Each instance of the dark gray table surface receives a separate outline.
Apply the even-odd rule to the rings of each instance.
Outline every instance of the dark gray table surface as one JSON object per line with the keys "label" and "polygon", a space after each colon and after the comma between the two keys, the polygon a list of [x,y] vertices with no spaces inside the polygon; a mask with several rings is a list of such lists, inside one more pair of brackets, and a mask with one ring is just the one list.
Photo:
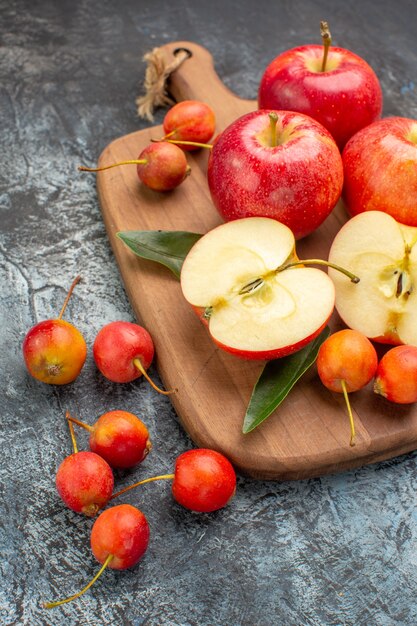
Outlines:
{"label": "dark gray table surface", "polygon": [[[417,457],[414,453],[346,473],[296,482],[255,481],[239,475],[236,497],[227,508],[211,515],[192,514],[173,502],[168,482],[154,483],[125,496],[125,501],[139,505],[149,519],[152,540],[144,560],[133,569],[120,572],[110,571],[81,599],[48,612],[41,607],[42,601],[64,597],[80,589],[99,568],[89,549],[89,531],[93,522],[70,511],[58,500],[54,485],[55,470],[71,448],[64,417],[66,408],[88,421],[110,409],[123,408],[139,415],[149,425],[154,450],[139,470],[115,474],[120,487],[139,477],[171,471],[176,455],[192,446],[168,399],[158,395],[142,380],[124,386],[106,382],[96,370],[90,349],[97,331],[108,321],[134,319],[102,221],[93,176],[80,176],[76,168],[81,163],[92,163],[111,140],[148,125],[135,114],[135,97],[141,93],[145,67],[141,57],[151,48],[174,40],[191,40],[204,46],[214,55],[217,72],[228,87],[242,97],[255,98],[260,76],[271,59],[286,48],[319,40],[319,21],[328,19],[335,44],[354,50],[373,66],[382,82],[385,114],[417,118],[417,4],[414,0],[382,1],[243,1],[83,0],[0,0],[0,140],[0,272],[2,405],[1,409],[0,624],[34,626],[59,624],[157,626],[283,626],[314,625],[390,626],[417,624],[416,496]],[[26,331],[38,321],[56,316],[72,278],[81,272],[83,279],[71,298],[67,315],[85,335],[90,350],[83,372],[73,384],[60,388],[40,384],[26,373],[20,347]],[[88,439],[79,433],[80,447],[86,447]],[[164,111],[158,111],[155,123],[161,123]]]}

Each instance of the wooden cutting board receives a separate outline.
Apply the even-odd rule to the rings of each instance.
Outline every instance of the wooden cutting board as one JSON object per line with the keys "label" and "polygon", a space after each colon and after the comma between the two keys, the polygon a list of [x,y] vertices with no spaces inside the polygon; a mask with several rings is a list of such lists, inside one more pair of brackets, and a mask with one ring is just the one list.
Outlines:
{"label": "wooden cutting board", "polygon": [[[179,390],[170,398],[183,426],[197,446],[216,449],[225,454],[240,472],[258,479],[298,479],[338,472],[395,456],[417,448],[417,407],[395,405],[374,394],[370,386],[351,395],[357,434],[355,448],[349,445],[349,423],[342,395],[331,393],[322,386],[313,367],[296,385],[282,404],[262,425],[247,435],[242,434],[243,418],[255,383],[264,363],[241,360],[218,349],[210,339],[208,333],[182,296],[179,283],[167,268],[138,258],[115,236],[118,231],[137,230],[184,230],[203,233],[222,222],[212,204],[206,180],[207,150],[187,154],[193,172],[182,185],[170,193],[157,193],[145,188],[137,179],[135,165],[115,168],[97,174],[98,193],[104,220],[128,295],[137,318],[150,332],[155,342],[157,367],[165,387]],[[168,64],[174,59],[175,51],[182,48],[189,50],[191,55],[170,77],[170,91],[175,100],[198,99],[210,104],[216,113],[218,132],[239,116],[256,108],[256,102],[238,98],[224,86],[214,71],[212,57],[205,49],[191,42],[174,42],[161,48]],[[100,165],[136,158],[149,141],[162,137],[162,127],[151,127],[117,139],[105,148],[99,159]],[[347,217],[343,206],[338,206],[319,230],[300,242],[297,246],[300,258],[316,257],[327,258],[330,242]],[[342,326],[335,313],[331,323],[333,330]]]}

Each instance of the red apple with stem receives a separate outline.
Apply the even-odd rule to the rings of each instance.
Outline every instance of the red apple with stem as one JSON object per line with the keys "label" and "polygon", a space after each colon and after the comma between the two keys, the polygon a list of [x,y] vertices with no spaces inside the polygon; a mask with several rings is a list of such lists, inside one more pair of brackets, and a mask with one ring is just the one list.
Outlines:
{"label": "red apple with stem", "polygon": [[128,504],[122,504],[110,508],[102,512],[95,521],[92,528],[90,540],[92,552],[102,566],[98,572],[88,584],[80,591],[62,600],[44,603],[44,608],[53,608],[72,601],[84,594],[97,580],[107,568],[121,570],[133,567],[144,555],[148,546],[150,534],[149,526],[145,515],[138,509]]}
{"label": "red apple with stem", "polygon": [[328,129],[341,150],[353,134],[380,118],[382,109],[382,92],[379,80],[374,71],[366,61],[349,50],[338,47],[330,47],[331,39],[327,23],[322,23],[323,46],[317,45],[306,45],[287,50],[276,57],[267,67],[260,81],[258,96],[259,109],[280,109],[296,111],[311,116]]}
{"label": "red apple with stem", "polygon": [[225,221],[254,216],[272,218],[281,222],[290,228],[298,239],[316,230],[329,215],[340,197],[343,183],[343,167],[339,149],[328,131],[320,123],[305,115],[288,111],[273,111],[259,110],[242,116],[226,128],[219,136],[211,149],[208,164],[208,184],[212,199],[218,211]]}
{"label": "red apple with stem", "polygon": [[86,342],[78,329],[70,323],[62,319],[64,313],[74,288],[81,278],[77,276],[72,283],[58,317],[59,318],[41,321],[29,330],[24,339],[22,349],[26,366],[30,374],[36,379],[49,384],[63,385],[74,381],[79,374],[85,362],[87,354]]}
{"label": "red apple with stem", "polygon": [[367,211],[377,210],[388,213],[400,223],[410,226],[417,226],[417,120],[400,117],[389,117],[375,122],[358,132],[347,144],[342,154],[344,173],[343,199],[351,216]]}
{"label": "red apple with stem", "polygon": [[100,172],[115,167],[135,164],[137,167],[137,174],[142,183],[149,188],[155,191],[169,191],[179,186],[191,172],[190,168],[183,150],[171,142],[160,141],[151,143],[141,151],[137,159],[127,160],[94,168],[79,166],[79,171],[94,172]]}
{"label": "red apple with stem", "polygon": [[417,346],[411,345],[402,345],[389,349],[383,356],[379,362],[374,381],[374,392],[383,396],[388,400],[395,403],[404,404],[417,402]]}
{"label": "red apple with stem", "polygon": [[66,413],[73,447],[73,453],[62,461],[56,473],[56,488],[62,500],[69,508],[78,513],[82,513],[87,516],[92,517],[96,515],[99,509],[105,506],[112,495],[114,484],[114,479],[112,471],[108,463],[100,455],[86,451],[78,451],[76,440],[69,412]]}
{"label": "red apple with stem", "polygon": [[146,458],[152,447],[147,426],[133,413],[121,410],[114,410],[105,413],[91,426],[69,415],[69,420],[87,430],[90,434],[89,444],[90,450],[105,459],[112,468],[130,468],[140,463]]}
{"label": "red apple with stem", "polygon": [[143,375],[155,390],[162,394],[169,395],[175,390],[166,391],[159,388],[151,379],[146,371],[151,365],[154,355],[154,346],[152,338],[148,331],[138,324],[125,321],[114,321],[104,326],[96,336],[93,347],[93,354],[97,367],[104,376],[113,382],[122,383],[130,382]]}
{"label": "red apple with stem", "polygon": [[349,399],[348,393],[357,391],[369,383],[374,376],[378,365],[378,360],[376,350],[368,338],[358,331],[350,329],[344,329],[331,334],[320,346],[316,363],[318,374],[322,383],[330,390],[339,393],[343,393],[348,412],[351,430],[350,445],[355,446],[355,428],[353,415]]}
{"label": "red apple with stem", "polygon": [[145,479],[127,487],[114,494],[111,499],[118,497],[128,491],[146,483],[161,480],[172,480],[172,493],[175,500],[184,507],[194,512],[213,512],[226,506],[234,496],[236,489],[236,473],[230,461],[222,454],[213,450],[202,448],[185,451],[177,457],[173,474],[165,474]]}
{"label": "red apple with stem", "polygon": [[185,100],[174,105],[166,114],[163,121],[163,127],[165,134],[162,140],[169,139],[174,141],[179,140],[193,142],[192,145],[186,144],[178,144],[186,151],[196,150],[199,146],[193,143],[207,143],[212,137],[215,131],[216,120],[214,112],[210,106],[203,102],[195,100]]}

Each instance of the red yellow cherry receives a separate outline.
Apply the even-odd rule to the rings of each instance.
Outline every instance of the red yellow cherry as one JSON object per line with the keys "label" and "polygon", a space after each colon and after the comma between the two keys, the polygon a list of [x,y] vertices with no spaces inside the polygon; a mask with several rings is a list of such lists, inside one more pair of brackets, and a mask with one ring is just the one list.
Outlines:
{"label": "red yellow cherry", "polygon": [[113,494],[112,500],[128,491],[146,483],[161,480],[172,480],[172,495],[179,504],[192,511],[199,512],[212,512],[225,507],[234,496],[236,488],[236,475],[233,466],[225,456],[214,450],[200,448],[187,451],[177,457],[173,474],[166,474],[144,479]]}
{"label": "red yellow cherry", "polygon": [[417,347],[412,345],[400,345],[388,350],[380,360],[376,373],[374,384],[374,392],[383,396],[389,401],[402,404],[412,403],[417,402]]}
{"label": "red yellow cherry", "polygon": [[138,324],[125,321],[114,321],[104,326],[96,336],[93,347],[93,354],[97,367],[103,375],[112,382],[125,383],[132,381],[143,375],[155,390],[165,395],[172,393],[174,391],[165,391],[156,386],[147,373],[154,356],[154,346],[152,338],[148,331]]}
{"label": "red yellow cherry", "polygon": [[[78,451],[72,424],[69,420],[69,425],[74,452],[63,460],[56,473],[56,488],[63,502],[72,510],[90,517],[95,516],[99,510],[105,506],[112,495],[114,484],[114,479],[112,471],[108,463],[96,453],[87,451]],[[67,419],[70,417],[67,411]]]}
{"label": "red yellow cherry", "polygon": [[38,380],[48,384],[64,385],[75,380],[79,374],[85,362],[87,354],[87,348],[85,340],[77,328],[62,318],[75,285],[81,280],[79,275],[72,283],[58,317],[59,318],[41,321],[29,330],[24,339],[22,348],[25,364],[30,374]]}
{"label": "red yellow cherry", "polygon": [[133,567],[144,555],[148,547],[150,532],[146,517],[140,510],[129,504],[122,504],[110,508],[102,512],[95,521],[91,533],[90,542],[93,555],[102,566],[92,580],[80,591],[64,599],[45,603],[43,608],[52,608],[72,601],[84,594],[97,580],[107,568],[120,570]]}
{"label": "red yellow cherry", "polygon": [[191,169],[188,164],[184,152],[177,146],[168,142],[163,141],[150,144],[142,150],[137,159],[131,159],[94,168],[82,166],[78,168],[81,171],[92,172],[97,172],[124,165],[136,165],[138,177],[144,185],[153,190],[163,192],[172,190],[180,185],[190,173]]}
{"label": "red yellow cherry", "polygon": [[211,139],[215,131],[216,122],[214,112],[210,106],[203,102],[195,100],[187,100],[175,104],[166,114],[163,121],[163,127],[165,134],[162,140],[170,139],[175,142],[176,140],[193,142],[190,144],[179,144],[185,151],[197,150],[200,146],[194,144],[206,143]]}
{"label": "red yellow cherry", "polygon": [[317,371],[322,383],[333,392],[343,393],[348,411],[351,429],[350,446],[355,445],[355,426],[348,393],[356,391],[368,384],[374,376],[378,365],[378,360],[376,351],[369,339],[357,331],[349,329],[345,329],[334,333],[327,338],[320,347],[317,359]]}
{"label": "red yellow cherry", "polygon": [[89,444],[90,450],[105,459],[112,468],[130,468],[140,463],[146,458],[152,447],[148,430],[145,424],[134,414],[126,411],[114,410],[105,413],[91,426],[71,416],[67,419],[90,432]]}

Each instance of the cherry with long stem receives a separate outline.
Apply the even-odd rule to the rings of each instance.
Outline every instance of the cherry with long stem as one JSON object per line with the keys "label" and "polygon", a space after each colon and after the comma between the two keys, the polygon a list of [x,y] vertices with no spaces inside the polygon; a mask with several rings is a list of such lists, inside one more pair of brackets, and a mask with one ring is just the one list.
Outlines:
{"label": "cherry with long stem", "polygon": [[43,607],[48,609],[53,608],[72,601],[76,599],[88,591],[103,573],[107,568],[110,563],[115,555],[109,554],[100,569],[96,574],[89,582],[85,587],[78,592],[66,598],[57,601],[49,602],[44,602]]}

